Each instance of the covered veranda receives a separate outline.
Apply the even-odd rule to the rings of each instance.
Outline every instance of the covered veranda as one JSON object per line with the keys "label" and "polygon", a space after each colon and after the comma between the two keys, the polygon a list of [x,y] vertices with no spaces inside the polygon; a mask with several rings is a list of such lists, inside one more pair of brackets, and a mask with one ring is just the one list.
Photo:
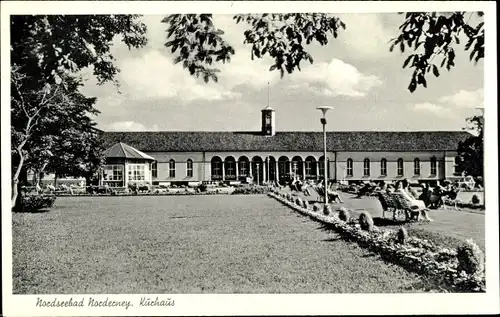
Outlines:
{"label": "covered veranda", "polygon": [[249,183],[260,184],[274,182],[284,183],[293,178],[297,178],[303,180],[319,180],[324,174],[324,157],[322,156],[318,159],[311,155],[304,158],[300,156],[281,156],[277,159],[274,155],[269,155],[264,157],[257,155],[251,156],[243,155],[236,157],[231,155],[225,157],[215,156],[210,160],[211,181],[220,181],[227,182],[236,181],[244,183],[251,182]]}

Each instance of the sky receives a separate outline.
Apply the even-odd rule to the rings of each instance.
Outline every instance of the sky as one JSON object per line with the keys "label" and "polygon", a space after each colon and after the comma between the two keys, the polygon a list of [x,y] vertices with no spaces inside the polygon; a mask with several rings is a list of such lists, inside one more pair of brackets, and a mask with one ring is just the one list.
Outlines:
{"label": "sky", "polygon": [[456,66],[449,72],[443,68],[440,77],[427,76],[428,88],[419,87],[411,94],[407,89],[412,73],[412,69],[401,69],[407,55],[395,50],[390,53],[388,41],[396,35],[405,16],[394,13],[366,13],[362,14],[337,14],[346,25],[337,39],[331,37],[327,46],[313,44],[306,47],[314,59],[314,64],[302,63],[302,69],[281,79],[279,73],[268,71],[273,62],[267,58],[250,60],[250,45],[243,44],[244,31],[250,27],[244,23],[236,24],[230,15],[214,15],[214,25],[225,32],[224,39],[236,49],[230,63],[220,65],[219,81],[206,83],[190,74],[179,65],[174,65],[171,51],[163,46],[166,41],[166,24],[161,23],[162,15],[149,15],[142,18],[148,28],[148,46],[130,50],[117,39],[111,50],[121,71],[117,78],[120,88],[111,84],[97,85],[95,79],[88,75],[82,92],[98,98],[96,108],[101,112],[96,119],[99,128],[105,131],[260,131],[261,110],[268,105],[268,86],[269,90],[269,105],[275,109],[277,131],[321,131],[320,114],[316,107],[325,105],[335,107],[328,114],[327,131],[424,131],[461,130],[466,124],[466,118],[478,113],[477,107],[483,106],[484,69],[482,60],[476,64],[471,62],[462,45],[457,49]]}

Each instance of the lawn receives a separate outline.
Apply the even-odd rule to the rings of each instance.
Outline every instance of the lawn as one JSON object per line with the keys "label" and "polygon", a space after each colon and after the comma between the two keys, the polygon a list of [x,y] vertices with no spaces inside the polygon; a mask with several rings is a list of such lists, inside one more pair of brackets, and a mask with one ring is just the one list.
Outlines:
{"label": "lawn", "polygon": [[93,293],[375,293],[420,292],[431,285],[421,277],[395,265],[385,263],[378,257],[360,248],[355,244],[339,240],[336,234],[323,228],[317,223],[263,195],[251,196],[190,196],[164,197],[160,196],[128,197],[59,197],[51,212],[31,214],[13,213],[13,290],[14,294]]}

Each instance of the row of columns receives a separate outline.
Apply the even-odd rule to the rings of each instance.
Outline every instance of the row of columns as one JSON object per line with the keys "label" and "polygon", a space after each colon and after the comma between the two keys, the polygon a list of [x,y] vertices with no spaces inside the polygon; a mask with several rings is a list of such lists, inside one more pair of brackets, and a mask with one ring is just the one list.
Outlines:
{"label": "row of columns", "polygon": [[[262,162],[263,179],[258,181],[269,181],[270,177],[268,173],[267,168],[269,161],[265,162]],[[279,181],[279,162],[275,160],[274,163],[275,179]],[[222,161],[222,180],[225,181],[226,177],[225,161]],[[320,168],[320,161],[316,161],[316,179],[318,180],[320,176],[319,174]],[[239,177],[239,162],[237,160],[235,163],[236,165],[235,174],[237,180]],[[305,178],[306,174],[305,161],[301,161],[302,165],[302,177]],[[253,176],[253,162],[249,162],[249,175]],[[288,170],[292,172],[292,161],[286,161],[288,165]],[[298,174],[297,173],[295,165],[293,170],[294,174]],[[257,166],[259,167],[261,163],[259,161]]]}

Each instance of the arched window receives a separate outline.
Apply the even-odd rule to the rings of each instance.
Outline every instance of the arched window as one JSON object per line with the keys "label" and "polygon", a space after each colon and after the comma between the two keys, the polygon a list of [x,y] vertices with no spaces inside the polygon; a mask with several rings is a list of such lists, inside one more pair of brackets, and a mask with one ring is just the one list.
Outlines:
{"label": "arched window", "polygon": [[243,156],[238,159],[238,166],[239,170],[238,173],[240,177],[247,177],[249,174],[249,159],[245,156]]}
{"label": "arched window", "polygon": [[188,159],[186,163],[187,164],[186,173],[187,177],[193,177],[193,161],[190,159]]}
{"label": "arched window", "polygon": [[292,158],[292,162],[291,164],[292,170],[294,177],[304,176],[303,173],[303,162],[301,157],[300,156],[296,156]]}
{"label": "arched window", "polygon": [[348,160],[347,158],[347,176],[353,176],[353,160],[349,158]]}
{"label": "arched window", "polygon": [[365,158],[364,161],[364,176],[370,176],[370,160],[367,158]]}
{"label": "arched window", "polygon": [[222,160],[220,157],[216,156],[212,158],[211,163],[211,175],[212,180],[218,180],[222,179]]}
{"label": "arched window", "polygon": [[432,157],[430,161],[430,171],[431,175],[437,175],[437,161],[436,157]]}
{"label": "arched window", "polygon": [[414,175],[419,176],[420,174],[420,162],[419,158],[415,158],[414,161]]}
{"label": "arched window", "polygon": [[402,158],[399,158],[397,161],[397,175],[399,176],[403,176],[404,174],[404,162]]}
{"label": "arched window", "polygon": [[318,168],[320,169],[318,170],[319,176],[323,176],[324,178],[325,172],[325,167],[324,160],[324,156],[321,156],[319,159]]}
{"label": "arched window", "polygon": [[171,178],[175,177],[175,160],[171,159],[170,159],[169,164],[169,177],[171,177]]}
{"label": "arched window", "polygon": [[157,161],[153,161],[151,165],[151,169],[152,177],[155,178],[157,177]]}
{"label": "arched window", "polygon": [[382,160],[381,158],[381,171],[380,169],[381,176],[387,176],[387,161],[384,157]]}
{"label": "arched window", "polygon": [[305,169],[306,177],[316,176],[316,170],[317,164],[315,158],[311,156],[310,156],[306,158],[305,163]]}
{"label": "arched window", "polygon": [[232,180],[236,179],[236,162],[234,157],[230,156],[228,157],[226,157],[224,162],[225,176],[226,180]]}

